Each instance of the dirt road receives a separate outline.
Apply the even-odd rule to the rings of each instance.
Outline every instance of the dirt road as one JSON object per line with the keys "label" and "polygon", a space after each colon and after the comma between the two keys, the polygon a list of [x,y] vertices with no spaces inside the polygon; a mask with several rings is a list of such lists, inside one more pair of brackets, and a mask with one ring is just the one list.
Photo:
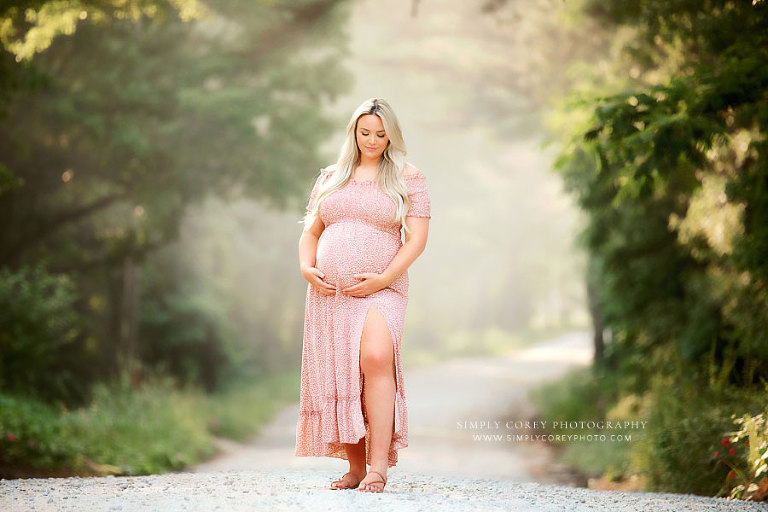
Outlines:
{"label": "dirt road", "polygon": [[[570,483],[572,477],[553,461],[551,449],[529,442],[513,444],[473,439],[473,434],[485,433],[484,429],[463,428],[475,422],[504,419],[525,420],[534,412],[526,396],[532,387],[561,375],[574,366],[587,364],[592,355],[588,332],[572,332],[526,349],[515,351],[501,357],[459,359],[429,367],[404,370],[405,390],[409,419],[409,446],[399,452],[400,461],[388,472],[393,479],[399,474],[419,473],[454,477],[497,478],[518,482]],[[294,456],[295,432],[298,415],[298,403],[286,408],[251,442],[244,444],[220,439],[222,453],[212,461],[193,467],[190,472],[204,472],[222,470],[262,470],[310,469],[346,471],[346,460]]]}
{"label": "dirt road", "polygon": [[328,488],[330,481],[344,472],[346,463],[339,459],[294,457],[293,453],[297,406],[287,408],[249,444],[223,443],[224,452],[215,459],[185,472],[135,477],[103,477],[0,480],[0,510],[9,512],[36,511],[240,511],[373,510],[382,511],[513,511],[528,512],[566,511],[581,512],[600,510],[673,512],[686,511],[730,512],[741,511],[768,512],[768,505],[676,494],[599,491],[532,481],[556,481],[561,478],[551,472],[548,450],[532,444],[508,444],[474,441],[470,430],[456,428],[458,423],[499,419],[524,419],[531,411],[525,395],[531,386],[562,374],[570,366],[587,363],[590,353],[586,333],[572,333],[500,358],[461,360],[407,372],[406,383],[410,419],[410,446],[400,451],[401,462],[391,470],[385,493],[366,493],[355,490],[335,491]]}

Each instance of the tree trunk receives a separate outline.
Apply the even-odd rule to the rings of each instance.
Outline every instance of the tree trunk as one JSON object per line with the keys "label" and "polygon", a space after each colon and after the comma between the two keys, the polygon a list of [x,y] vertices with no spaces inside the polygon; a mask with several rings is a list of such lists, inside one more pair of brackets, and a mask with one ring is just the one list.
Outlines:
{"label": "tree trunk", "polygon": [[605,345],[603,335],[604,327],[602,317],[601,309],[597,299],[595,286],[588,277],[587,280],[587,293],[589,310],[593,328],[593,341],[594,351],[593,364],[597,367],[602,367],[604,363],[604,359]]}
{"label": "tree trunk", "polygon": [[125,372],[130,376],[131,386],[135,389],[140,385],[140,379],[136,357],[137,306],[138,304],[135,263],[131,255],[127,255],[123,261],[121,276],[121,284],[119,297],[118,340],[120,359],[119,365],[121,373]]}

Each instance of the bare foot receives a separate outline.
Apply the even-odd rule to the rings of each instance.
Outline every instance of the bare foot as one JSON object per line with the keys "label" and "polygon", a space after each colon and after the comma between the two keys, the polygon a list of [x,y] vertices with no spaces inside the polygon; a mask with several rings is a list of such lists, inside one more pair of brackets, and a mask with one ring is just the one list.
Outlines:
{"label": "bare foot", "polygon": [[370,469],[364,479],[360,482],[358,491],[377,492],[383,492],[387,480],[386,471],[381,471]]}
{"label": "bare foot", "polygon": [[346,473],[339,479],[333,482],[332,483],[330,489],[352,489],[357,488],[361,481],[365,475],[365,473],[354,473],[350,471]]}

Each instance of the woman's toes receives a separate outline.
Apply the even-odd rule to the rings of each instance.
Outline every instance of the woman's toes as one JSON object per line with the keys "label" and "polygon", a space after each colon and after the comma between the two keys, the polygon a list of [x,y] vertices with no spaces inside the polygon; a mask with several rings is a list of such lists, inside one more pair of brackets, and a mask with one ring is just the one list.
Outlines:
{"label": "woman's toes", "polygon": [[334,489],[347,489],[356,487],[363,478],[357,477],[352,473],[348,472],[339,479],[331,483],[331,487]]}
{"label": "woman's toes", "polygon": [[360,483],[358,489],[359,491],[376,492],[383,492],[384,484],[381,479],[377,472],[372,473],[370,472],[366,476]]}

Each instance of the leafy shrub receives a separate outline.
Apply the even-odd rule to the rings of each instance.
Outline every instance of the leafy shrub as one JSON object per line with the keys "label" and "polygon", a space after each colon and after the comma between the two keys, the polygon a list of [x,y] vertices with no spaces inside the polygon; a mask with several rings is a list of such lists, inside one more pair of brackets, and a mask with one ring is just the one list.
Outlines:
{"label": "leafy shrub", "polygon": [[94,400],[88,407],[67,413],[62,418],[62,429],[73,454],[76,467],[86,464],[106,472],[134,475],[155,473],[183,467],[214,451],[213,442],[207,428],[207,419],[201,403],[204,399],[201,393],[177,390],[172,379],[168,377],[156,377],[139,390],[132,390],[128,386],[97,384],[94,388]]}
{"label": "leafy shrub", "polygon": [[[557,381],[545,384],[531,391],[530,396],[539,411],[539,416],[545,419],[555,421],[573,421],[607,419],[612,421],[644,419],[643,401],[634,395],[627,395],[617,401],[618,381],[612,373],[604,373],[602,377],[596,377],[593,368],[586,367],[572,370],[563,378]],[[585,443],[575,441],[556,442],[552,444],[565,444],[561,460],[588,477],[604,476],[609,480],[621,480],[631,474],[631,462],[630,455],[633,444],[638,437],[639,432],[632,431],[632,442],[620,443],[609,442]],[[568,431],[575,434],[594,434],[590,429]]]}
{"label": "leafy shrub", "polygon": [[718,450],[713,454],[718,463],[726,465],[731,469],[721,491],[717,495],[727,495],[731,498],[758,501],[768,501],[768,424],[765,418],[768,414],[767,410],[755,416],[748,414],[737,417],[733,414],[732,418],[736,424],[742,426],[739,430],[732,432],[720,441],[724,446],[722,453]]}
{"label": "leafy shrub", "polygon": [[529,397],[536,405],[542,417],[554,420],[571,420],[596,419],[602,416],[607,403],[614,399],[612,391],[612,384],[605,380],[597,378],[590,367],[572,369],[563,378],[553,382],[546,383],[530,391]]}
{"label": "leafy shrub", "polygon": [[664,379],[655,380],[649,412],[647,434],[644,442],[638,444],[633,453],[634,465],[648,478],[649,490],[699,494],[711,496],[717,494],[729,472],[725,465],[713,465],[713,454],[717,449],[713,444],[713,440],[720,440],[723,434],[733,426],[731,415],[745,411],[758,412],[762,406],[761,398],[752,391],[729,388],[718,390],[691,381]]}
{"label": "leafy shrub", "polygon": [[33,466],[55,468],[66,466],[70,459],[68,447],[64,445],[59,412],[52,405],[33,399],[16,397],[8,394],[0,394],[0,464],[5,465],[23,463]]}
{"label": "leafy shrub", "polygon": [[37,474],[115,474],[132,475],[158,473],[181,468],[200,462],[214,453],[213,435],[244,440],[258,431],[260,427],[274,415],[279,405],[298,398],[298,377],[295,372],[260,377],[234,386],[227,393],[205,394],[198,388],[179,389],[176,380],[167,376],[153,376],[146,378],[140,389],[131,389],[127,375],[112,384],[98,384],[94,386],[93,401],[86,406],[71,410],[56,407],[37,399],[0,393],[0,477],[12,478],[25,475],[30,467]]}
{"label": "leafy shrub", "polygon": [[25,266],[15,271],[5,268],[0,269],[0,360],[0,389],[19,395],[35,396],[47,400],[62,400],[68,402],[80,400],[87,395],[83,378],[78,370],[84,363],[82,352],[78,347],[80,330],[74,304],[77,294],[73,281],[66,275],[49,274],[42,263],[32,267]]}

